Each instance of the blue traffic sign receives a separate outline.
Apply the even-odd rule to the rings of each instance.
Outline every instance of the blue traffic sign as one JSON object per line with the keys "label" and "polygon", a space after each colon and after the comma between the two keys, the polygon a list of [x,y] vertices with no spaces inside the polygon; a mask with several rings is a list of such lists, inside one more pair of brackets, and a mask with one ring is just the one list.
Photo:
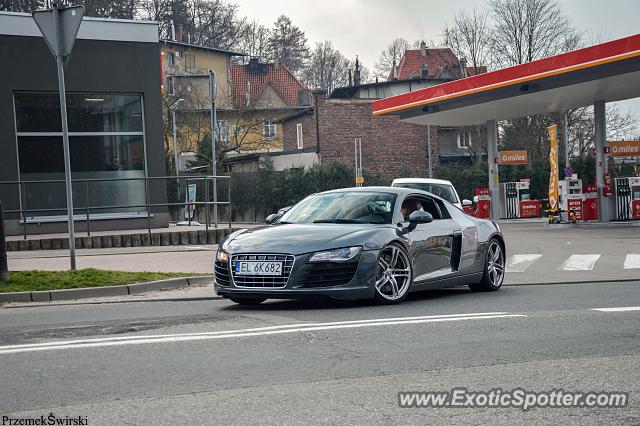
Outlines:
{"label": "blue traffic sign", "polygon": [[571,177],[573,173],[573,169],[570,167],[566,167],[565,170],[565,174],[567,177]]}

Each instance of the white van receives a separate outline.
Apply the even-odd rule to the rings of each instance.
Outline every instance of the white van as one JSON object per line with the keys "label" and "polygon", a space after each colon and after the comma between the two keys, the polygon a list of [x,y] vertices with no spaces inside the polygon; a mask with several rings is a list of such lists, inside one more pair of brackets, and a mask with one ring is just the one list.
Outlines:
{"label": "white van", "polygon": [[[446,180],[427,178],[397,178],[399,179],[394,179],[391,185],[393,187],[400,187],[416,189],[429,192],[446,200],[461,209],[463,204],[460,199],[456,190],[450,181]],[[466,203],[471,204],[469,200],[464,200],[466,205]]]}

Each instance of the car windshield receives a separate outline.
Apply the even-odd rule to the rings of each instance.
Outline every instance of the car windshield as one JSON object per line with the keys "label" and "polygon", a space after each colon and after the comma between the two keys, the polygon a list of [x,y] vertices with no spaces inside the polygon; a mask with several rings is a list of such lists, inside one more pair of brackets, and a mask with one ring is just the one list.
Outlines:
{"label": "car windshield", "polygon": [[459,203],[459,201],[454,190],[453,186],[448,184],[434,183],[395,183],[394,186],[399,187],[415,189],[424,191],[429,192],[446,200],[452,203]]}
{"label": "car windshield", "polygon": [[335,192],[315,195],[307,198],[291,208],[278,222],[283,223],[362,223],[391,224],[396,195],[388,193],[352,191],[354,192]]}

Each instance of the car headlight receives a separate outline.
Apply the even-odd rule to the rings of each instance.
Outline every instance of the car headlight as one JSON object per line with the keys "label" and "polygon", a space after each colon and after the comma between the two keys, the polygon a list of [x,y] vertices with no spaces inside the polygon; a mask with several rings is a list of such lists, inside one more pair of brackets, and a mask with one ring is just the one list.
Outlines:
{"label": "car headlight", "polygon": [[308,262],[347,262],[352,260],[356,258],[362,251],[362,247],[358,246],[354,247],[344,248],[333,250],[314,253],[309,259]]}
{"label": "car headlight", "polygon": [[227,252],[222,250],[219,250],[217,251],[216,260],[222,262],[227,262],[229,257]]}

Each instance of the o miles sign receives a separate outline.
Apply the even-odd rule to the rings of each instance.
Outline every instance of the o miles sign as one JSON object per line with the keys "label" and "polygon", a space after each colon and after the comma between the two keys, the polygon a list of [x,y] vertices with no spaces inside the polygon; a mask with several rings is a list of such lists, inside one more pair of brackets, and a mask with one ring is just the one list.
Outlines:
{"label": "o miles sign", "polygon": [[514,150],[510,151],[499,151],[499,164],[503,165],[522,164],[528,164],[528,151],[524,150]]}

